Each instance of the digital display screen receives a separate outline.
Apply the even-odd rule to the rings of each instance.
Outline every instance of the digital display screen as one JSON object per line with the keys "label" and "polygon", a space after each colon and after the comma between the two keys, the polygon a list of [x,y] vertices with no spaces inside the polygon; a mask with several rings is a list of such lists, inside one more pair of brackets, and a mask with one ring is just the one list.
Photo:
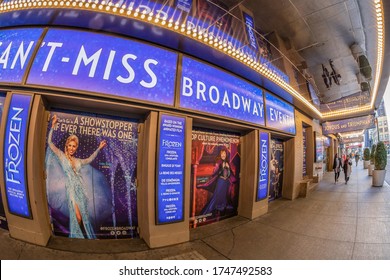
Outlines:
{"label": "digital display screen", "polygon": [[160,121],[160,129],[159,148],[157,172],[157,223],[159,224],[176,222],[184,220],[184,168],[185,146],[185,118],[167,115],[162,114]]}
{"label": "digital display screen", "polygon": [[34,60],[27,82],[29,84],[71,89],[115,95],[133,99],[169,105],[173,105],[174,97],[175,80],[178,55],[173,52],[131,40],[102,34],[91,33],[83,31],[53,29],[48,31]]}
{"label": "digital display screen", "polygon": [[259,177],[257,195],[257,201],[267,198],[268,187],[269,179],[269,134],[264,132],[260,132],[260,136],[259,157]]}
{"label": "digital display screen", "polygon": [[267,127],[274,128],[281,131],[295,135],[296,131],[295,124],[295,120],[294,107],[291,105],[267,92],[265,95],[266,99],[266,118],[267,122],[266,123]]}
{"label": "digital display screen", "polygon": [[29,28],[20,30],[16,29],[0,30],[0,83],[21,83],[28,64],[32,56],[36,44],[42,33],[43,29],[41,28]]}
{"label": "digital display screen", "polygon": [[264,125],[264,110],[263,93],[261,89],[233,75],[201,62],[183,56],[180,92],[180,107],[197,111],[235,119],[259,125]]}
{"label": "digital display screen", "polygon": [[26,174],[26,165],[25,167],[26,157],[27,129],[29,121],[30,107],[32,99],[31,95],[14,94],[11,99],[7,117],[5,134],[4,139],[4,175],[6,195],[8,203],[9,212],[13,214],[29,218],[31,218],[31,213],[29,204]]}

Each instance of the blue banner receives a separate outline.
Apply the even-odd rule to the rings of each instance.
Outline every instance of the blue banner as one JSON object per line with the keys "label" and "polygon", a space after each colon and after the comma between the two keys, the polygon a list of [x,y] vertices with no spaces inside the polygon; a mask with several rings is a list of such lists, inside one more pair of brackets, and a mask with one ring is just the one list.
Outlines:
{"label": "blue banner", "polygon": [[14,94],[11,99],[6,124],[6,129],[4,139],[4,167],[5,187],[8,204],[9,212],[16,215],[31,218],[31,214],[29,204],[27,185],[26,172],[25,166],[26,156],[27,131],[29,119],[29,112],[32,99],[31,95]]}
{"label": "blue banner", "polygon": [[189,58],[183,56],[180,95],[180,107],[184,108],[239,120],[259,125],[264,125],[264,107],[262,90],[243,80],[216,68]]}
{"label": "blue banner", "polygon": [[256,51],[258,51],[258,47],[254,29],[255,28],[255,24],[253,18],[249,15],[247,13],[243,12],[243,17],[245,25],[246,32],[248,43],[249,41],[249,46]]}
{"label": "blue banner", "polygon": [[291,105],[274,96],[267,92],[265,96],[266,98],[266,123],[267,127],[273,128],[281,131],[295,135],[296,131],[295,124],[295,120],[294,107]]}
{"label": "blue banner", "polygon": [[260,136],[259,157],[259,177],[257,195],[257,201],[267,198],[268,187],[269,181],[269,135],[268,133],[260,132]]}
{"label": "blue banner", "polygon": [[157,172],[157,223],[159,224],[176,222],[184,220],[184,169],[185,147],[185,118],[166,115],[161,115],[160,126],[159,153]]}
{"label": "blue banner", "polygon": [[31,58],[34,49],[38,40],[42,33],[43,28],[27,28],[29,29],[15,30],[0,30],[0,83],[21,83],[28,64]]}
{"label": "blue banner", "polygon": [[100,34],[71,30],[54,30],[49,30],[35,58],[27,83],[30,84],[87,91],[119,96],[145,101],[169,105],[173,105],[177,58],[178,54],[149,45],[122,38]]}
{"label": "blue banner", "polygon": [[192,4],[192,0],[175,0],[175,7],[188,13],[191,11]]}

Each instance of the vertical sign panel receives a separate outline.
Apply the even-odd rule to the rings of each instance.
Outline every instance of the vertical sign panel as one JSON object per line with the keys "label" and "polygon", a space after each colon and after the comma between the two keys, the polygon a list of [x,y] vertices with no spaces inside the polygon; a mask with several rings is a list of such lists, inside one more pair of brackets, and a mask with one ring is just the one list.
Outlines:
{"label": "vertical sign panel", "polygon": [[31,218],[31,214],[28,196],[26,174],[25,164],[26,156],[27,129],[29,120],[29,114],[32,97],[31,95],[14,94],[11,99],[6,124],[6,129],[4,139],[4,170],[6,197],[7,197],[9,212],[16,215]]}
{"label": "vertical sign panel", "polygon": [[259,157],[259,177],[257,195],[257,201],[264,199],[267,197],[269,178],[269,135],[268,133],[260,132],[260,136]]}
{"label": "vertical sign panel", "polygon": [[256,51],[258,50],[257,42],[254,30],[255,26],[255,24],[253,18],[249,15],[247,13],[243,12],[243,18],[244,20],[247,37],[250,47]]}
{"label": "vertical sign panel", "polygon": [[[0,191],[0,227],[4,229],[8,229],[8,226],[5,214],[3,202],[2,204],[2,195]],[[1,93],[0,91],[0,121],[1,119],[4,106],[5,98],[5,93]]]}
{"label": "vertical sign panel", "polygon": [[157,173],[157,223],[159,224],[176,222],[184,220],[184,193],[184,170],[185,140],[185,119],[186,118],[166,115],[161,115],[159,132],[160,131]]}
{"label": "vertical sign panel", "polygon": [[307,174],[306,159],[306,153],[307,147],[306,149],[307,144],[306,135],[306,129],[304,126],[302,129],[303,145],[303,163],[302,174],[304,178]]}

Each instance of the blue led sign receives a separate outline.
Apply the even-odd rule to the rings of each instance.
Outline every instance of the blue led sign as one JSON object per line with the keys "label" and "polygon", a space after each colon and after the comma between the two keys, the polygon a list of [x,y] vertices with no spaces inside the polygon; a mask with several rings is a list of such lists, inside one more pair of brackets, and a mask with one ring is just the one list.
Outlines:
{"label": "blue led sign", "polygon": [[256,51],[258,51],[257,41],[256,38],[254,30],[255,26],[253,18],[249,15],[247,13],[243,12],[243,18],[244,20],[247,37],[247,39],[251,48],[252,48]]}
{"label": "blue led sign", "polygon": [[216,68],[189,58],[183,56],[180,95],[180,107],[193,110],[244,121],[259,125],[264,125],[264,111],[263,94],[261,89],[234,76]]}
{"label": "blue led sign", "polygon": [[27,130],[29,119],[29,113],[32,96],[19,94],[14,94],[11,99],[7,117],[5,134],[4,139],[4,172],[6,196],[7,197],[9,212],[13,214],[31,218],[28,195],[25,164],[26,154]]}
{"label": "blue led sign", "polygon": [[39,28],[29,28],[20,30],[16,29],[0,30],[0,83],[21,83],[29,61],[31,58],[34,48],[36,45],[37,41],[41,35],[43,29]]}
{"label": "blue led sign", "polygon": [[192,4],[192,0],[175,0],[175,6],[179,9],[184,11],[188,13],[191,11]]}
{"label": "blue led sign", "polygon": [[259,157],[259,173],[257,195],[257,201],[267,198],[268,187],[269,177],[269,134],[264,132],[260,132],[260,136]]}
{"label": "blue led sign", "polygon": [[173,105],[175,80],[177,61],[177,54],[149,45],[130,40],[106,35],[72,30],[62,30],[54,29],[48,31],[34,61],[27,83],[37,85],[74,89],[120,96],[145,101]]}
{"label": "blue led sign", "polygon": [[161,115],[160,125],[159,152],[157,171],[157,223],[159,224],[176,222],[184,220],[184,168],[185,146],[185,119],[186,118],[166,115]]}
{"label": "blue led sign", "polygon": [[266,98],[266,123],[267,127],[273,128],[281,131],[295,135],[296,131],[295,124],[295,120],[294,107],[278,98],[266,92],[265,96]]}

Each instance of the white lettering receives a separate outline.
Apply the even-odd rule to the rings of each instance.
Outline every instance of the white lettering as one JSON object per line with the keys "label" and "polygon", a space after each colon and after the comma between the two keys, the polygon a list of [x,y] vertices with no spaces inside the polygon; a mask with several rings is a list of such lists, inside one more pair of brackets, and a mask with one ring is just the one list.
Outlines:
{"label": "white lettering", "polygon": [[72,75],[77,75],[80,67],[81,62],[83,62],[85,66],[86,66],[92,62],[92,66],[89,72],[89,77],[93,78],[95,74],[97,65],[102,51],[102,49],[101,49],[96,52],[89,58],[88,58],[83,45],[82,45],[80,50],[74,67],[72,73]]}
{"label": "white lettering", "polygon": [[143,80],[139,83],[146,88],[152,88],[156,86],[157,82],[157,77],[154,72],[153,72],[149,66],[150,64],[157,65],[158,63],[156,60],[152,59],[147,59],[144,63],[144,68],[149,75],[150,75],[151,79],[152,80],[148,83]]}
{"label": "white lettering", "polygon": [[122,83],[130,83],[134,80],[135,76],[135,73],[132,67],[129,65],[128,60],[129,59],[135,60],[138,57],[132,54],[125,54],[127,55],[123,56],[122,61],[123,66],[125,67],[128,72],[129,76],[126,78],[119,76],[117,78],[118,81]]}
{"label": "white lettering", "polygon": [[50,50],[48,55],[45,61],[42,71],[45,72],[47,71],[49,65],[54,53],[56,48],[58,47],[62,47],[63,43],[48,42],[50,43],[46,44],[50,47]]}

